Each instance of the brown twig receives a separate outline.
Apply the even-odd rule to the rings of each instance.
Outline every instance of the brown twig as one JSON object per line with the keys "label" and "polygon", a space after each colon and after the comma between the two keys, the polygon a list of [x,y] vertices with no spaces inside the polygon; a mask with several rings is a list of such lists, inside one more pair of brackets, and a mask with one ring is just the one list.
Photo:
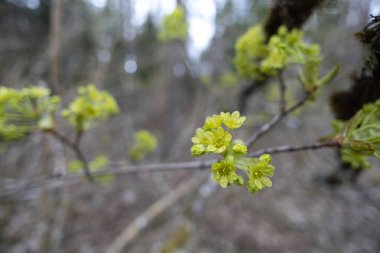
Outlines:
{"label": "brown twig", "polygon": [[330,147],[331,148],[336,147],[340,147],[341,145],[339,142],[335,141],[328,141],[324,142],[320,142],[306,145],[298,146],[291,146],[287,145],[269,148],[258,150],[247,155],[251,157],[256,157],[266,153],[269,154],[274,154],[288,152],[296,152],[301,151],[312,150]]}
{"label": "brown twig", "polygon": [[90,182],[95,182],[94,178],[91,173],[90,170],[88,162],[83,153],[80,147],[80,139],[82,135],[82,131],[78,131],[74,142],[73,142],[69,139],[58,132],[54,130],[52,130],[48,132],[59,140],[73,151],[78,159],[82,164],[83,166],[83,170],[85,175]]}

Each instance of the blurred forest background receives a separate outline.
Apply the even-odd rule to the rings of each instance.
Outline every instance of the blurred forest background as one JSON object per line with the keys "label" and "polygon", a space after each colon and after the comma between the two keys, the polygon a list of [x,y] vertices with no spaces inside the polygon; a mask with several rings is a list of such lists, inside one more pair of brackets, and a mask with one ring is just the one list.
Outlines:
{"label": "blurred forest background", "polygon": [[[43,184],[7,195],[1,195],[20,181],[64,171],[73,154],[54,139],[42,134],[35,134],[22,141],[9,143],[0,143],[0,252],[24,253],[29,252],[69,253],[73,252],[90,253],[105,252],[114,240],[125,230],[129,233],[125,252],[190,252],[219,253],[271,252],[350,253],[380,252],[380,174],[377,167],[365,172],[355,185],[345,184],[333,187],[317,179],[333,171],[339,165],[333,150],[326,150],[276,155],[273,163],[277,168],[273,187],[255,195],[236,187],[222,189],[210,180],[208,171],[177,171],[134,174],[119,176],[112,182],[105,184],[91,184],[85,181],[52,185]],[[112,161],[125,160],[135,131],[145,128],[158,137],[158,150],[140,163],[192,161],[189,150],[194,132],[208,114],[237,110],[239,89],[247,82],[235,77],[233,63],[235,41],[248,27],[264,21],[274,1],[260,0],[180,0],[186,11],[190,29],[187,41],[160,42],[157,37],[163,16],[174,10],[177,1],[157,0],[1,0],[0,5],[0,85],[16,88],[35,85],[52,87],[63,99],[63,104],[67,105],[73,97],[78,86],[93,83],[115,96],[121,110],[120,114],[86,133],[83,139],[83,149],[89,160],[102,153]],[[323,91],[315,103],[286,119],[271,133],[257,143],[255,149],[279,145],[312,143],[320,137],[331,132],[330,122],[333,117],[328,107],[328,98],[333,91],[350,87],[349,73],[361,67],[361,47],[353,35],[367,25],[369,14],[380,13],[380,0],[357,0],[337,1],[329,0],[316,10],[303,27],[307,40],[320,44],[324,58],[322,72],[339,63],[342,71],[331,85]],[[242,140],[277,113],[276,103],[272,93],[276,87],[274,82],[257,91],[249,101],[246,112],[248,121],[238,134]],[[291,88],[297,86],[294,74],[287,76],[290,96],[298,96]],[[72,135],[70,128],[62,122],[59,129],[68,136]],[[174,196],[178,196],[178,201],[172,201]]]}

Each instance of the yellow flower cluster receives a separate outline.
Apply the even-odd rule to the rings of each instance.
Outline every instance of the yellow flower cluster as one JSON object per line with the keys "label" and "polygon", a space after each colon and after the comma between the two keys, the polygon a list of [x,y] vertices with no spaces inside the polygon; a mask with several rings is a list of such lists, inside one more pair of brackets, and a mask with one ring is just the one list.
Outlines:
{"label": "yellow flower cluster", "polygon": [[235,47],[236,55],[234,61],[235,66],[239,74],[244,78],[262,80],[267,77],[279,75],[277,74],[290,64],[300,64],[305,65],[304,70],[300,75],[300,80],[304,86],[304,89],[308,92],[314,91],[318,87],[331,81],[337,73],[339,67],[335,67],[327,74],[321,78],[319,76],[319,71],[321,59],[320,50],[318,44],[310,44],[303,42],[303,34],[300,30],[294,29],[290,31],[284,26],[280,27],[277,33],[269,38],[268,42],[266,42],[266,36],[261,25],[256,25],[250,29],[237,40]]}
{"label": "yellow flower cluster", "polygon": [[222,160],[213,164],[211,169],[212,175],[212,179],[224,188],[228,187],[233,184],[240,186],[244,185],[244,178],[238,174],[236,170],[240,169],[245,172],[249,179],[247,187],[250,192],[255,193],[267,187],[271,187],[271,182],[269,178],[273,176],[274,172],[274,167],[270,165],[271,157],[267,153],[258,158],[246,158],[247,152],[247,147],[242,141],[238,140],[232,141],[232,130],[240,128],[244,123],[247,117],[239,115],[241,114],[237,111],[230,113],[221,112],[219,115],[215,115],[206,118],[205,123],[203,128],[197,128],[195,136],[191,139],[194,144],[191,148],[191,152],[193,156],[199,156],[212,153],[223,156]]}
{"label": "yellow flower cluster", "polygon": [[62,116],[68,120],[70,124],[79,130],[82,131],[94,126],[97,121],[106,119],[113,115],[117,114],[120,111],[115,100],[108,92],[98,90],[94,85],[90,84],[91,85],[80,87],[78,88],[79,95],[67,108],[62,111]]}
{"label": "yellow flower cluster", "polygon": [[187,37],[188,31],[188,25],[186,22],[185,11],[182,7],[178,6],[172,13],[168,15],[164,18],[161,30],[159,32],[159,39],[164,42],[172,40],[183,40]]}
{"label": "yellow flower cluster", "polygon": [[29,133],[39,129],[44,130],[48,130],[54,128],[54,112],[58,109],[60,98],[55,96],[51,96],[49,88],[32,86],[18,90],[6,87],[0,87],[0,138],[7,140],[14,140],[22,138]]}
{"label": "yellow flower cluster", "polygon": [[157,140],[155,136],[153,134],[146,130],[140,130],[134,134],[134,143],[132,147],[129,151],[129,156],[134,160],[140,160],[146,157],[146,155],[147,155],[157,149]]}

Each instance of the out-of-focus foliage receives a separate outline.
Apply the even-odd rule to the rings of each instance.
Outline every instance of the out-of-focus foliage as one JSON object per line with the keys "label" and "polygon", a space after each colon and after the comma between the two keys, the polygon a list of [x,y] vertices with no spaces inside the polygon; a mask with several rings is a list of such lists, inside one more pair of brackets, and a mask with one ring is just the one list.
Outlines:
{"label": "out-of-focus foliage", "polygon": [[42,130],[48,130],[54,128],[54,113],[59,107],[60,98],[56,96],[52,96],[48,88],[31,86],[33,87],[24,88],[19,90],[5,87],[0,87],[0,138],[7,140],[14,140],[22,138],[29,133],[39,129]]}
{"label": "out-of-focus foliage", "polygon": [[156,150],[157,146],[157,140],[155,136],[153,134],[146,130],[140,130],[134,134],[134,142],[132,147],[129,151],[129,156],[134,160],[141,160],[143,159],[149,154]]}
{"label": "out-of-focus foliage", "polygon": [[319,71],[321,61],[320,48],[317,44],[309,44],[303,41],[303,32],[297,29],[288,30],[285,26],[281,26],[276,34],[270,37],[266,43],[266,36],[261,25],[256,25],[250,29],[238,39],[235,45],[235,49],[236,55],[234,61],[236,69],[241,76],[247,79],[254,79],[261,80],[266,77],[275,76],[290,64],[300,64],[304,65],[304,69],[299,78],[304,87],[305,91],[310,92],[323,85],[331,81],[337,73],[339,67],[334,67],[331,71],[321,78]]}
{"label": "out-of-focus foliage", "polygon": [[119,110],[118,106],[114,98],[107,92],[98,90],[94,85],[90,84],[90,85],[79,87],[78,90],[79,95],[68,107],[62,111],[62,116],[67,119],[72,126],[81,131],[88,129],[95,126],[96,122],[100,120],[106,120],[111,116],[117,114]]}
{"label": "out-of-focus foliage", "polygon": [[316,58],[310,57],[312,58],[310,58],[306,60],[304,70],[299,75],[299,79],[304,88],[305,92],[312,92],[325,85],[331,82],[335,77],[338,73],[339,69],[339,65],[336,65],[327,73],[324,76],[320,77],[320,66],[321,60]]}
{"label": "out-of-focus foliage", "polygon": [[341,153],[343,161],[351,164],[355,168],[370,168],[371,166],[366,157],[373,155],[380,159],[380,99],[375,102],[365,105],[351,120],[346,123],[337,120],[333,125],[334,130],[337,134],[335,138],[341,141],[342,145]]}
{"label": "out-of-focus foliage", "polygon": [[182,7],[178,6],[173,12],[165,17],[162,24],[162,27],[159,32],[159,39],[164,42],[166,42],[172,40],[182,40],[186,39],[188,32],[188,25],[186,22],[186,18],[185,11]]}
{"label": "out-of-focus foliage", "polygon": [[236,41],[235,47],[236,55],[234,61],[235,66],[239,74],[248,79],[262,79],[263,75],[260,70],[259,62],[263,59],[268,56],[268,50],[265,44],[265,35],[263,29],[260,25],[258,25],[251,28]]}
{"label": "out-of-focus foliage", "polygon": [[346,163],[350,164],[353,168],[358,169],[362,168],[363,169],[368,169],[372,168],[372,164],[368,161],[368,157],[362,155],[354,152],[349,149],[345,148],[342,148],[340,151],[341,160],[345,163]]}
{"label": "out-of-focus foliage", "polygon": [[237,169],[243,170],[246,174],[249,180],[248,181],[247,187],[250,192],[255,193],[267,187],[271,187],[271,182],[269,178],[273,176],[274,172],[274,166],[270,165],[271,157],[267,154],[263,155],[259,158],[246,158],[247,152],[247,147],[242,140],[236,140],[232,141],[232,131],[241,127],[246,120],[246,116],[240,116],[240,112],[236,111],[231,114],[222,112],[218,115],[214,115],[206,118],[205,123],[203,128],[197,128],[195,136],[191,139],[194,144],[191,148],[191,152],[193,156],[199,156],[212,153],[221,155],[223,158],[222,160],[213,164],[211,169],[212,175],[212,179],[224,188],[228,187],[233,184],[240,186],[244,185],[244,178],[237,173]]}

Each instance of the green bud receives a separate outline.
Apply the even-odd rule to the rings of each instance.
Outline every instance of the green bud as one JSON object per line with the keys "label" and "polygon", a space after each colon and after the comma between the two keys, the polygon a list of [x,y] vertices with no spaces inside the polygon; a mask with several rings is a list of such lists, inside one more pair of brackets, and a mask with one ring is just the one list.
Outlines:
{"label": "green bud", "polygon": [[356,140],[351,140],[345,139],[343,142],[343,146],[348,148],[353,152],[361,155],[368,156],[373,155],[375,152],[374,148],[372,144],[368,142]]}
{"label": "green bud", "polygon": [[335,65],[330,71],[317,81],[318,86],[322,86],[329,83],[335,78],[339,71],[340,67],[339,65]]}
{"label": "green bud", "polygon": [[243,156],[247,154],[247,146],[243,144],[235,144],[233,147],[233,151],[238,155]]}
{"label": "green bud", "polygon": [[206,149],[204,145],[200,144],[196,144],[191,147],[191,152],[192,156],[200,156],[204,154],[205,154]]}

